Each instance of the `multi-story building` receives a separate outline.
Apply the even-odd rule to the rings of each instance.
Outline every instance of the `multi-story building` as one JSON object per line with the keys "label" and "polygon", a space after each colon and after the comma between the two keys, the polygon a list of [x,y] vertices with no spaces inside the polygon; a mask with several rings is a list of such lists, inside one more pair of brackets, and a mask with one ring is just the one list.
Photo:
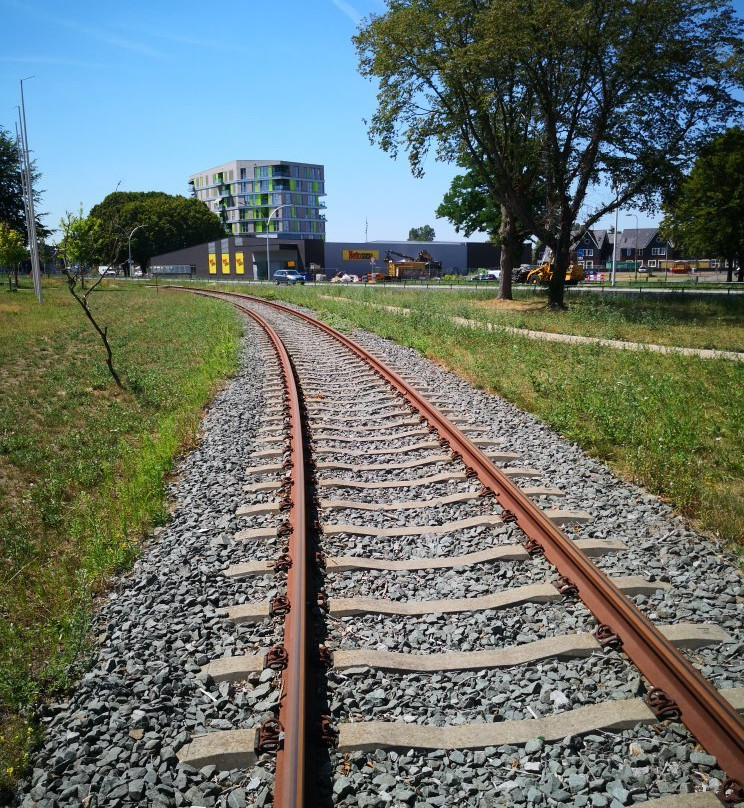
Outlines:
{"label": "multi-story building", "polygon": [[283,239],[325,240],[325,204],[320,197],[325,196],[324,169],[322,165],[273,160],[236,160],[193,174],[188,179],[193,195],[207,204],[209,208],[220,216],[231,234],[238,236],[265,236],[268,231]]}

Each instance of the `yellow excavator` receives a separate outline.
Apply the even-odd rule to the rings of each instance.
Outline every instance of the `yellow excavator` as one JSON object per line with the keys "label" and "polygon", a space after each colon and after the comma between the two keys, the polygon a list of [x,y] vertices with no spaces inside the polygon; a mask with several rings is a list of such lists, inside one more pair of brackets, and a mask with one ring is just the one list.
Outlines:
{"label": "yellow excavator", "polygon": [[[549,284],[553,277],[554,267],[554,259],[552,255],[535,269],[531,270],[527,275],[526,282],[533,285],[541,284],[545,285]],[[566,271],[565,282],[568,285],[575,285],[584,280],[585,276],[584,271],[579,265],[571,261]]]}
{"label": "yellow excavator", "polygon": [[[426,269],[426,262],[422,261],[418,261],[411,256],[398,253],[389,249],[386,254],[387,274],[387,280],[406,280],[419,279]],[[393,259],[392,256],[398,256],[398,260]]]}

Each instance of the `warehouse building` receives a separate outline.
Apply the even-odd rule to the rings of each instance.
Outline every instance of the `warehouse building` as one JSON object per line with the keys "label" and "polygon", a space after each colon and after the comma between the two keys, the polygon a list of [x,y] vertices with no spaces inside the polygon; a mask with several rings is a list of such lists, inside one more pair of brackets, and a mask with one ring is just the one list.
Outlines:
{"label": "warehouse building", "polygon": [[475,269],[498,267],[500,252],[498,247],[490,243],[460,242],[325,242],[321,240],[232,236],[223,239],[151,257],[150,269],[158,274],[179,274],[167,268],[178,266],[193,267],[192,275],[215,278],[228,276],[250,280],[267,279],[267,250],[271,276],[277,269],[289,267],[313,274],[320,272],[330,278],[340,271],[355,275],[363,275],[369,272],[384,272],[388,253],[394,258],[405,255],[416,258],[421,250],[426,250],[434,260],[442,264],[442,274],[465,274]]}

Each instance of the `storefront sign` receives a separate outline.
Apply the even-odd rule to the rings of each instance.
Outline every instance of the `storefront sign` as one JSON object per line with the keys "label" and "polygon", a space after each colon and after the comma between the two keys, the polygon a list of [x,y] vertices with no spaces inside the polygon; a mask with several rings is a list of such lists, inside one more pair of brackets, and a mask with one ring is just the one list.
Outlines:
{"label": "storefront sign", "polygon": [[356,260],[354,261],[363,260],[368,261],[371,259],[377,260],[379,257],[379,251],[375,250],[342,250],[342,259],[345,260]]}

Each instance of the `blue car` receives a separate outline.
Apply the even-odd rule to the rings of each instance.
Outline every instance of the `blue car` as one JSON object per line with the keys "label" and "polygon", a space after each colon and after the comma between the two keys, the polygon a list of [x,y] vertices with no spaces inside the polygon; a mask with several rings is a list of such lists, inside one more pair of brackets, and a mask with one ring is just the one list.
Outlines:
{"label": "blue car", "polygon": [[274,272],[273,279],[276,285],[283,284],[292,285],[305,283],[305,277],[295,270],[289,269],[281,269]]}

